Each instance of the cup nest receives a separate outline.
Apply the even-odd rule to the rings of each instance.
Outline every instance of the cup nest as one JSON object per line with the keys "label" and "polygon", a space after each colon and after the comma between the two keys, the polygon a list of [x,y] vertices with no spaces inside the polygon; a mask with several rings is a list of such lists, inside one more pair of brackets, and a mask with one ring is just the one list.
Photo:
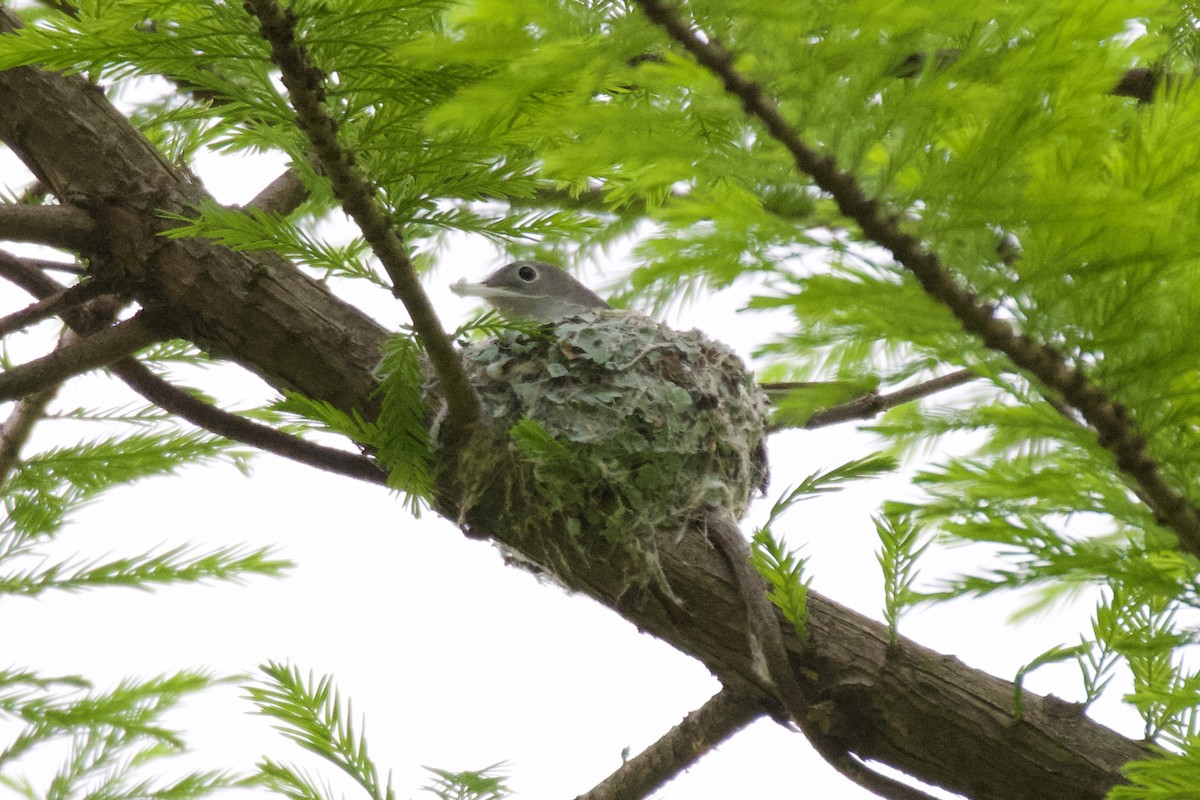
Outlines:
{"label": "cup nest", "polygon": [[[459,463],[465,508],[480,496],[515,498],[514,491],[525,493],[521,511],[503,524],[544,531],[547,524],[561,525],[578,542],[593,536],[639,554],[637,561],[658,563],[651,544],[657,531],[684,532],[689,524],[715,509],[726,509],[736,521],[742,516],[753,494],[765,486],[767,474],[764,445],[768,400],[731,349],[694,330],[681,333],[641,315],[605,310],[583,314],[526,334],[511,330],[464,348],[463,362],[480,398],[486,429],[485,446],[470,447]],[[519,548],[536,562],[559,561],[532,543]]]}

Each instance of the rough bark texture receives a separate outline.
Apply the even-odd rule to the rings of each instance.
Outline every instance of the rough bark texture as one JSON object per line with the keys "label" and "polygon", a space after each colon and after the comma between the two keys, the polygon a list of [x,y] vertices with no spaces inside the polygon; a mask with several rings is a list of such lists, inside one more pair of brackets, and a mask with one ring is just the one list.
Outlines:
{"label": "rough bark texture", "polygon": [[[103,244],[87,254],[94,269],[164,317],[174,333],[256,372],[277,387],[292,388],[345,409],[371,410],[372,374],[386,331],[276,256],[236,253],[195,240],[168,240],[155,235],[170,224],[155,215],[159,209],[182,212],[206,196],[193,178],[164,161],[98,92],[79,79],[22,67],[0,73],[0,136],[62,202],[87,211],[103,233]],[[1087,719],[1075,708],[1052,698],[1026,696],[1024,720],[1012,717],[1013,686],[906,640],[889,648],[885,627],[813,593],[810,600],[811,640],[803,645],[782,619],[793,668],[822,725],[853,753],[974,798],[1098,799],[1120,780],[1119,766],[1147,754],[1145,748]],[[652,591],[630,588],[618,568],[577,550],[563,581],[614,609],[637,626],[697,658],[730,685],[758,686],[747,648],[742,604],[724,558],[699,534],[677,541],[665,534],[660,543],[666,580],[683,602],[678,606]],[[521,512],[498,498],[486,498],[465,519],[467,533],[506,542],[505,516]],[[16,24],[8,12],[3,12],[0,33]],[[563,532],[546,530],[543,541],[554,542]]]}

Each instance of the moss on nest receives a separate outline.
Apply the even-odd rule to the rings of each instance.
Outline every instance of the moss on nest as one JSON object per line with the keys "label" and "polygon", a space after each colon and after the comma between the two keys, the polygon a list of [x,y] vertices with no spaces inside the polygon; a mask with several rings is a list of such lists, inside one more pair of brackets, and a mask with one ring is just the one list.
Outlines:
{"label": "moss on nest", "polygon": [[[573,537],[595,536],[629,555],[655,573],[656,555],[646,548],[655,530],[684,530],[688,523],[716,507],[740,519],[753,493],[766,483],[764,447],[767,401],[732,350],[694,330],[680,333],[638,314],[598,310],[545,327],[539,336],[511,331],[464,348],[464,364],[478,392],[490,435],[463,454],[459,475],[467,507],[486,494],[511,498],[514,491],[534,491],[536,499],[519,518],[504,520],[531,533],[562,524]],[[539,561],[562,562],[540,545],[521,549]],[[545,563],[554,572],[562,563]]]}

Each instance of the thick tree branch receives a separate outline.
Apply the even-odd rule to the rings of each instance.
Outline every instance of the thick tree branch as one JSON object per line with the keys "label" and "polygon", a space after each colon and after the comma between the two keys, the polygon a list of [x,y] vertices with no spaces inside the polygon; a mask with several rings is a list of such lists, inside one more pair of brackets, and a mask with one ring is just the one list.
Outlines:
{"label": "thick tree branch", "polygon": [[338,143],[336,124],[324,109],[323,75],[309,60],[307,53],[295,38],[295,21],[290,9],[284,12],[274,0],[246,0],[243,7],[259,20],[261,34],[270,45],[274,62],[279,67],[299,124],[311,143],[329,180],[348,215],[354,219],[392,280],[394,293],[403,303],[441,385],[441,392],[447,404],[447,432],[451,446],[462,443],[479,418],[478,401],[452,341],[445,331],[420,282],[402,239],[376,200],[376,194],[358,172],[351,157]]}
{"label": "thick tree branch", "polygon": [[[98,252],[87,251],[93,273],[124,267],[114,279],[145,305],[167,310],[173,332],[265,376],[282,388],[301,388],[311,398],[373,417],[375,379],[372,372],[388,334],[364,314],[336,300],[327,286],[302,276],[287,260],[269,253],[237,253],[200,239],[167,240],[159,234],[176,224],[161,217],[161,210],[184,215],[212,199],[189,175],[163,156],[107,100],[84,80],[28,67],[0,71],[0,137],[54,195],[88,211],[106,234]],[[11,10],[0,6],[0,33],[17,29],[21,22]],[[341,352],[341,360],[333,364],[312,356],[316,352]]]}
{"label": "thick tree branch", "polygon": [[1158,466],[1146,451],[1146,443],[1125,409],[1054,348],[1017,332],[1010,323],[996,317],[994,306],[980,302],[942,263],[939,257],[899,227],[897,216],[885,214],[876,201],[867,197],[854,175],[839,169],[835,161],[807,145],[760,85],[733,68],[733,56],[717,43],[700,39],[668,3],[658,0],[636,0],[647,16],[683,46],[699,63],[723,81],[726,91],[739,99],[746,113],[759,121],[791,155],[798,169],[833,198],[842,214],[858,223],[866,238],[887,249],[898,263],[910,271],[928,295],[949,309],[965,330],[979,337],[989,347],[1005,354],[1016,366],[1036,377],[1050,393],[1060,395],[1067,404],[1077,409],[1096,434],[1099,443],[1114,455],[1118,467],[1137,485],[1139,496],[1147,503],[1161,524],[1175,532],[1183,549],[1200,557],[1200,511],[1165,480]]}
{"label": "thick tree branch", "polygon": [[308,191],[300,179],[298,172],[293,168],[289,168],[262,190],[247,204],[247,208],[253,208],[271,214],[286,216],[301,206],[308,197]]}
{"label": "thick tree branch", "polygon": [[144,311],[134,317],[58,348],[46,355],[0,373],[0,401],[12,400],[56,385],[71,377],[108,365],[164,339],[162,332],[147,319]]}
{"label": "thick tree branch", "polygon": [[723,688],[700,708],[690,713],[677,725],[641,753],[625,762],[621,767],[599,784],[575,800],[635,800],[646,797],[689,766],[714,747],[761,715],[761,706],[738,695],[728,688]]}
{"label": "thick tree branch", "polygon": [[88,213],[72,206],[54,205],[31,205],[11,203],[0,203],[0,240],[34,243],[76,252],[95,246],[97,239],[97,227]]}

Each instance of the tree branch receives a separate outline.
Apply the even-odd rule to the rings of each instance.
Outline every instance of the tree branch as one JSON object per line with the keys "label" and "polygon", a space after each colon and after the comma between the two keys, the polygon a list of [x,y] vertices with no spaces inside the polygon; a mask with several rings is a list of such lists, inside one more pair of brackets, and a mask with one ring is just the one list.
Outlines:
{"label": "tree branch", "polygon": [[143,364],[133,359],[126,359],[112,364],[110,370],[145,399],[199,427],[224,437],[321,470],[380,485],[386,485],[387,476],[374,461],[365,456],[321,445],[222,410],[172,385],[152,372]]}
{"label": "tree branch", "polygon": [[101,294],[100,284],[96,281],[89,281],[67,287],[24,308],[0,319],[0,337],[21,329],[60,313],[64,309],[79,305]]}
{"label": "tree branch", "polygon": [[53,386],[71,377],[111,364],[164,338],[161,332],[149,322],[144,311],[129,319],[58,348],[46,355],[0,373],[0,402],[15,399]]}
{"label": "tree branch", "polygon": [[[799,427],[810,430],[854,420],[870,419],[888,410],[976,380],[979,376],[970,370],[963,369],[904,388],[888,394],[883,394],[873,391],[836,405],[817,410],[801,425],[778,425],[777,429],[788,427]],[[813,385],[801,382],[762,383],[761,386],[772,398]]]}
{"label": "tree branch", "polygon": [[284,12],[274,0],[246,0],[243,7],[259,20],[261,34],[271,47],[272,59],[279,67],[299,124],[313,146],[319,160],[346,212],[357,224],[392,280],[394,294],[404,304],[441,385],[441,392],[447,405],[447,443],[453,452],[456,444],[461,444],[479,418],[478,401],[452,341],[445,332],[408,256],[404,242],[376,201],[375,193],[358,172],[351,157],[338,143],[336,125],[323,108],[323,75],[312,65],[307,53],[295,37],[294,17],[290,9]]}
{"label": "tree branch", "polygon": [[247,204],[247,208],[253,208],[268,213],[286,216],[301,206],[308,196],[308,191],[301,181],[298,172],[293,168],[288,168],[260,192]]}
{"label": "tree branch", "polygon": [[723,688],[700,708],[690,713],[677,725],[641,753],[625,762],[612,774],[576,800],[635,800],[646,797],[685,769],[714,747],[762,714],[762,709],[757,703],[740,696],[728,688]]}
{"label": "tree branch", "polygon": [[[364,456],[314,443],[220,409],[167,382],[134,358],[122,358],[108,365],[112,372],[146,400],[205,430],[318,469],[377,484],[386,484],[386,476],[374,461]],[[8,277],[35,297],[50,298],[59,296],[65,291],[61,285],[16,257],[0,252],[0,276]],[[90,336],[108,322],[117,307],[113,305],[97,314],[90,309],[76,307],[67,309],[62,317],[80,335]],[[0,382],[7,373],[0,374]]]}
{"label": "tree branch", "polygon": [[[57,383],[22,397],[0,428],[0,487],[6,482],[19,461],[21,451],[28,440],[35,426],[44,416],[46,408],[59,391],[61,384]],[[68,346],[78,338],[73,331],[65,330],[60,337],[57,347],[62,348]]]}
{"label": "tree branch", "polygon": [[636,0],[649,18],[685,48],[700,64],[722,80],[726,91],[740,100],[746,113],[759,121],[792,156],[796,167],[833,198],[842,214],[858,223],[866,238],[887,249],[896,261],[910,271],[930,297],[949,309],[965,330],[979,337],[990,348],[1004,353],[1015,365],[1038,379],[1050,392],[1058,394],[1081,414],[1096,435],[1100,445],[1114,454],[1118,467],[1138,486],[1138,492],[1162,525],[1176,532],[1182,549],[1200,556],[1200,511],[1165,480],[1158,466],[1146,451],[1146,444],[1124,406],[1112,398],[1054,348],[1018,333],[1010,324],[996,317],[993,305],[979,302],[974,293],[960,285],[936,254],[925,248],[920,241],[900,229],[896,217],[882,212],[877,201],[868,198],[853,175],[838,168],[835,161],[811,148],[784,118],[775,102],[768,97],[762,86],[735,70],[731,53],[713,41],[702,41],[664,0]]}
{"label": "tree branch", "polygon": [[0,203],[0,240],[35,243],[70,251],[76,252],[96,246],[98,234],[96,225],[88,213],[72,206],[52,205],[30,205],[11,203]]}

